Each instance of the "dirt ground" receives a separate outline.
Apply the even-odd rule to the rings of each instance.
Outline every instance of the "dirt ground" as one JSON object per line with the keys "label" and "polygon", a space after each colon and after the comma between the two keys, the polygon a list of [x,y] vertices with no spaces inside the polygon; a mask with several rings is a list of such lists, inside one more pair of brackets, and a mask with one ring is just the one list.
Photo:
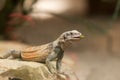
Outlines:
{"label": "dirt ground", "polygon": [[104,55],[96,54],[96,53],[94,54],[90,52],[86,52],[86,53],[79,54],[79,60],[75,66],[75,69],[78,76],[80,80],[120,80],[120,75],[119,77],[120,71],[120,57],[116,56]]}

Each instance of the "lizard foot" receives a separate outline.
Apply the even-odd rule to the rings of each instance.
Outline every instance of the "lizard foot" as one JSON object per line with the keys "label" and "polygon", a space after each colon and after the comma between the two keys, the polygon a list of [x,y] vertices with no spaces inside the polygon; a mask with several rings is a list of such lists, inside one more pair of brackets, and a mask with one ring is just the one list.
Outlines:
{"label": "lizard foot", "polygon": [[53,65],[49,65],[49,69],[48,67],[50,73],[55,74],[57,73],[55,67]]}

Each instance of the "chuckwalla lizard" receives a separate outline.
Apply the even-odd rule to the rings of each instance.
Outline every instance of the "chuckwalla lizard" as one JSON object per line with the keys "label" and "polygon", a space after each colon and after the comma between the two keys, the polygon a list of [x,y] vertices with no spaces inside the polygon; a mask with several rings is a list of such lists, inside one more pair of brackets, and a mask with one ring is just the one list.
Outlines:
{"label": "chuckwalla lizard", "polygon": [[56,62],[56,66],[57,72],[61,72],[61,61],[63,57],[63,55],[65,48],[66,48],[71,45],[72,42],[79,40],[85,37],[78,31],[76,30],[70,30],[72,31],[67,31],[61,34],[55,41],[42,45],[33,47],[27,48],[23,50],[12,50],[5,54],[4,57],[0,57],[4,59],[9,57],[16,58],[21,58],[22,60],[29,61],[41,62],[45,62],[47,66],[51,73],[53,73],[52,66],[50,62],[50,61],[54,60],[58,61]]}

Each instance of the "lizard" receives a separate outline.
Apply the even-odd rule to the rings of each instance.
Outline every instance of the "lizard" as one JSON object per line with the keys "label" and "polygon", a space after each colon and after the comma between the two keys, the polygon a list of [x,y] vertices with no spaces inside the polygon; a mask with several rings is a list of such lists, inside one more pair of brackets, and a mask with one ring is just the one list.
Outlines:
{"label": "lizard", "polygon": [[78,31],[76,30],[70,30],[72,31],[67,31],[61,34],[55,41],[45,44],[37,46],[29,47],[22,50],[11,50],[8,52],[2,57],[1,58],[3,59],[11,57],[14,58],[20,58],[21,60],[30,61],[38,62],[42,62],[46,63],[46,65],[51,73],[53,73],[53,71],[54,73],[53,68],[50,62],[51,61],[56,60],[56,68],[57,72],[59,72],[60,74],[61,70],[61,62],[64,55],[64,50],[69,46],[73,43],[71,42],[77,41],[85,37]]}

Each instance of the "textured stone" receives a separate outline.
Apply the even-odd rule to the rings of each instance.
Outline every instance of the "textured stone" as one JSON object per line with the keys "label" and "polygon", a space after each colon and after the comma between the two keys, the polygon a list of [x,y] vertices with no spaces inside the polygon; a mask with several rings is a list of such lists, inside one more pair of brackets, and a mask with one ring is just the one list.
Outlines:
{"label": "textured stone", "polygon": [[[62,65],[62,68],[63,74],[51,74],[45,64],[41,63],[33,62],[22,61],[12,60],[4,59],[0,59],[0,80],[77,80],[77,79],[73,71],[71,71],[71,69],[65,64]],[[53,65],[55,68],[55,62],[51,62]],[[17,79],[14,79],[15,78]]]}

